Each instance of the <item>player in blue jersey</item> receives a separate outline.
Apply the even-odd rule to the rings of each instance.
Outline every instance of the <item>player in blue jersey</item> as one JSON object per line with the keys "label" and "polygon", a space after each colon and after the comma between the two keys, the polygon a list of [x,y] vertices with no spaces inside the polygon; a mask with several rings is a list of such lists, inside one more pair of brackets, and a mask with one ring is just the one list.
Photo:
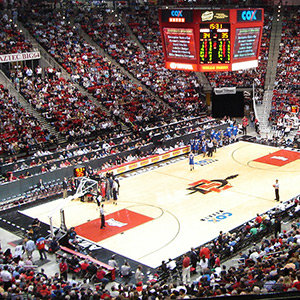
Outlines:
{"label": "player in blue jersey", "polygon": [[204,136],[205,138],[205,131],[203,128],[202,130],[200,130],[199,134],[199,138],[201,141]]}
{"label": "player in blue jersey", "polygon": [[189,153],[189,159],[190,171],[194,170],[194,155],[192,151]]}
{"label": "player in blue jersey", "polygon": [[226,136],[228,137],[229,143],[231,143],[232,129],[231,127],[227,127],[226,132]]}
{"label": "player in blue jersey", "polygon": [[206,155],[207,148],[206,141],[207,140],[203,140],[202,142],[201,151],[203,155],[204,158]]}
{"label": "player in blue jersey", "polygon": [[193,151],[194,151],[195,145],[195,141],[196,140],[192,139],[190,141],[190,150]]}
{"label": "player in blue jersey", "polygon": [[235,124],[232,129],[232,133],[234,141],[236,141],[238,132],[238,126]]}
{"label": "player in blue jersey", "polygon": [[215,135],[216,133],[214,129],[211,130],[210,138],[212,141],[215,137]]}
{"label": "player in blue jersey", "polygon": [[200,140],[199,139],[195,139],[194,153],[197,154],[199,153],[200,144]]}
{"label": "player in blue jersey", "polygon": [[221,147],[220,143],[221,139],[221,130],[218,130],[216,134],[215,139],[217,143],[217,147]]}

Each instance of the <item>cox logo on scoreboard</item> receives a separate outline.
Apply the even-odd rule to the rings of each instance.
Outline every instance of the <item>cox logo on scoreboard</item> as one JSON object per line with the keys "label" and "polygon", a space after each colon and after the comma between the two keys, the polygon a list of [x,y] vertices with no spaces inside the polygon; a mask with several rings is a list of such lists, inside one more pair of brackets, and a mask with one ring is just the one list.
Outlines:
{"label": "cox logo on scoreboard", "polygon": [[162,18],[162,22],[172,22],[189,23],[193,22],[193,11],[191,10],[187,10],[174,9],[170,10],[162,10],[162,15],[161,13]]}
{"label": "cox logo on scoreboard", "polygon": [[171,12],[171,16],[176,17],[183,17],[183,13],[182,15],[183,11],[181,10],[172,10]]}
{"label": "cox logo on scoreboard", "polygon": [[240,22],[251,22],[262,21],[262,9],[255,9],[251,10],[244,9],[246,10],[237,10],[237,21]]}

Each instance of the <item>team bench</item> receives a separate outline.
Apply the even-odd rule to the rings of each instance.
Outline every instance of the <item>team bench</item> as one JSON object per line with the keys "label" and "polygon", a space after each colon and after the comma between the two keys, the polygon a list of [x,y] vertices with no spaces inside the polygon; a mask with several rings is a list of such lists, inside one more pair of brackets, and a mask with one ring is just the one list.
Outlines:
{"label": "team bench", "polygon": [[110,274],[111,280],[114,281],[115,279],[116,274],[115,273],[115,268],[112,267],[88,255],[86,255],[76,251],[64,246],[60,246],[60,249],[55,253],[59,256],[63,256],[66,252],[66,254],[73,255],[81,259],[87,260],[95,264],[95,265],[103,267],[106,270],[107,274]]}

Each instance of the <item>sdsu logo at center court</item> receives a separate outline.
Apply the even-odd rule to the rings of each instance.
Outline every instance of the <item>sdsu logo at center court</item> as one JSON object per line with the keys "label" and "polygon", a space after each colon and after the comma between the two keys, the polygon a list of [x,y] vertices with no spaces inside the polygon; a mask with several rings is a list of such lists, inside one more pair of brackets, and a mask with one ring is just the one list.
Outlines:
{"label": "sdsu logo at center court", "polygon": [[196,193],[194,192],[199,192],[203,194],[206,194],[210,192],[215,192],[219,193],[220,192],[228,189],[232,187],[228,180],[232,179],[238,176],[238,174],[227,177],[228,178],[223,179],[218,179],[210,180],[202,179],[196,182],[189,184],[192,187],[186,188],[191,191],[189,194]]}

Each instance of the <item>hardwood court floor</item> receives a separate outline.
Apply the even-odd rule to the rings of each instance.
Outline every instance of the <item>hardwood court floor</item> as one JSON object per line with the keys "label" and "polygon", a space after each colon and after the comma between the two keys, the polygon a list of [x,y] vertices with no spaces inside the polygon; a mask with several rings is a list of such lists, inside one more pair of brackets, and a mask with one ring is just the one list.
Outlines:
{"label": "hardwood court floor", "polygon": [[[149,217],[153,219],[143,224],[115,234],[99,242],[103,247],[152,267],[160,266],[162,260],[176,257],[188,251],[192,246],[196,247],[216,237],[221,229],[226,232],[255,217],[256,213],[262,213],[276,206],[278,202],[274,201],[274,190],[272,186],[277,178],[280,185],[280,196],[282,201],[288,200],[299,193],[297,189],[300,182],[300,163],[298,154],[289,161],[288,156],[293,152],[285,151],[276,154],[278,148],[245,142],[238,142],[222,148],[212,157],[213,162],[206,164],[202,156],[197,156],[194,172],[189,170],[188,159],[144,173],[121,180],[120,195],[117,206],[110,203],[105,203],[106,214],[113,214],[124,209]],[[95,203],[85,203],[74,200],[65,204],[65,215],[67,227],[76,226],[100,218]],[[33,217],[37,217],[45,223],[49,222],[48,215],[64,200],[59,200],[29,209],[25,213]],[[59,209],[53,216],[54,225],[59,226]],[[270,163],[270,159],[274,161],[283,161],[286,165],[278,166]],[[254,161],[266,155],[270,156],[263,159],[266,163]],[[96,232],[101,240],[101,230],[96,227]],[[227,185],[225,180],[229,176],[234,177],[227,180]]]}

